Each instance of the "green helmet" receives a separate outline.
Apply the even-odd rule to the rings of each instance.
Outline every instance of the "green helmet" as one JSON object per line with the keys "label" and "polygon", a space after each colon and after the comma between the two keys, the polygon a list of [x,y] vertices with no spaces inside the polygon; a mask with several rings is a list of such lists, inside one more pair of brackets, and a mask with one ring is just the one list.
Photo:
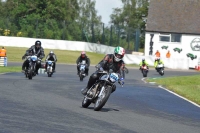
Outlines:
{"label": "green helmet", "polygon": [[120,48],[119,46],[115,48],[114,51],[114,59],[117,63],[118,62],[121,60],[123,59],[121,58],[123,58],[125,53],[125,49],[121,47]]}

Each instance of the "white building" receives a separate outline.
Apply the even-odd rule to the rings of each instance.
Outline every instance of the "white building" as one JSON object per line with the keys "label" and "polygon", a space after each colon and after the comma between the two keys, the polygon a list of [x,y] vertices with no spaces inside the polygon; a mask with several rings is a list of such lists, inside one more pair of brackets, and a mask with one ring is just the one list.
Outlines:
{"label": "white building", "polygon": [[[145,56],[154,56],[157,49],[161,54],[161,59],[166,60],[166,54],[169,50],[171,54],[170,60],[175,59],[177,60],[173,60],[180,63],[180,65],[185,64],[189,62],[189,67],[194,68],[198,63],[200,56],[200,0],[151,0],[149,6],[146,29],[145,50]],[[173,61],[170,62],[173,63]]]}

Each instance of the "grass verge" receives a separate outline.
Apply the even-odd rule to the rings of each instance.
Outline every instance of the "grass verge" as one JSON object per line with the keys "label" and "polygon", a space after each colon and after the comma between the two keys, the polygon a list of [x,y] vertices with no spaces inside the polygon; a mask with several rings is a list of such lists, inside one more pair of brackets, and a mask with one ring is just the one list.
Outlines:
{"label": "grass verge", "polygon": [[175,77],[161,78],[155,79],[157,78],[148,78],[147,81],[150,82],[157,82],[155,83],[161,85],[169,90],[178,94],[200,105],[200,81],[200,75],[196,75],[194,76],[185,76]]}
{"label": "grass verge", "polygon": [[0,66],[0,67],[0,73],[13,72],[20,72],[21,71],[21,67],[17,66],[11,66],[13,67],[9,66],[8,67]]}
{"label": "grass verge", "polygon": [[[57,63],[64,63],[71,64],[75,64],[77,59],[80,55],[80,51],[76,51],[62,50],[53,50],[57,57],[58,61]],[[28,48],[14,47],[6,47],[7,53],[8,61],[17,62],[22,62],[22,57],[27,49]],[[90,58],[91,62],[91,64],[96,64],[106,55],[102,54],[95,53],[89,52],[86,53],[89,58]],[[49,55],[47,54],[52,50],[50,49],[44,49],[45,55],[45,56]],[[46,56],[45,58],[42,60],[45,60]]]}

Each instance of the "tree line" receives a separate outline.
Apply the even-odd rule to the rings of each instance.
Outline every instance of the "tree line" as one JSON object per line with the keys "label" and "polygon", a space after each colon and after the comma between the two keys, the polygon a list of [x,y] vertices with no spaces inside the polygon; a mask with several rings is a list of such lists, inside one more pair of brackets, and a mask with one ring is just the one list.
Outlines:
{"label": "tree line", "polygon": [[148,0],[121,0],[123,4],[123,7],[114,8],[113,12],[110,16],[110,20],[109,24],[104,24],[101,20],[101,16],[97,15],[97,11],[95,8],[96,0],[8,0],[0,2],[0,36],[16,36],[36,38],[56,39],[61,40],[83,41],[96,43],[98,42],[102,44],[114,46],[119,45],[123,46],[129,49],[133,49],[134,42],[135,36],[135,30],[138,29],[141,31],[140,40],[140,47],[144,47],[144,36],[143,32],[145,28],[145,23],[142,17],[147,16],[148,10]]}

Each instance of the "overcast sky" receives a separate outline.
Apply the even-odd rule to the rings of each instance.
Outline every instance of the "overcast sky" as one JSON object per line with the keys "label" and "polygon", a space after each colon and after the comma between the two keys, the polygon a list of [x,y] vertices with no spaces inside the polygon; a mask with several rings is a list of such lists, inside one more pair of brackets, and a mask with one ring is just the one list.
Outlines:
{"label": "overcast sky", "polygon": [[102,22],[105,22],[103,23],[108,24],[110,20],[110,15],[111,15],[113,10],[112,9],[112,8],[121,7],[122,7],[122,3],[121,0],[96,0],[96,4],[95,6],[97,7],[95,7],[98,12],[97,14],[102,16]]}

